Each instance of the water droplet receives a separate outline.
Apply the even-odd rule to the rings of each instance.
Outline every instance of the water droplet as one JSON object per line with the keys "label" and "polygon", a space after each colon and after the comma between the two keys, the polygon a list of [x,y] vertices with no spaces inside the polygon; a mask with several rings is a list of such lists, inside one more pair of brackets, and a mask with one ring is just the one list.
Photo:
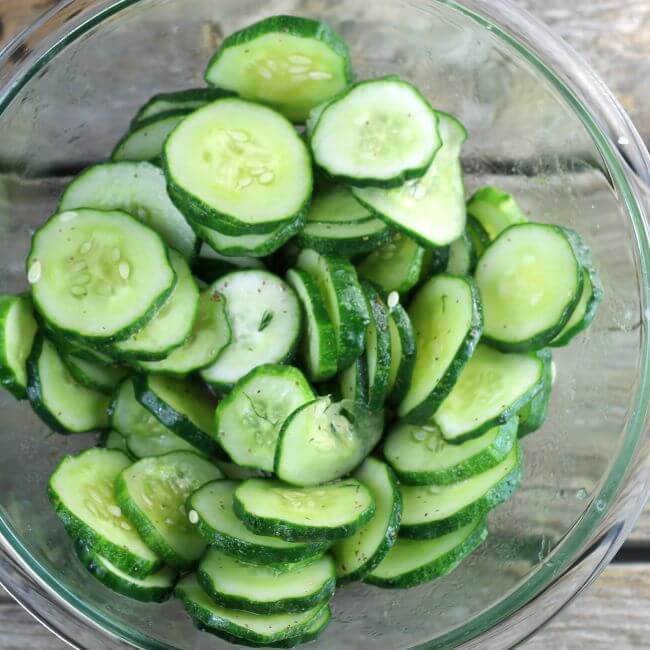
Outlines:
{"label": "water droplet", "polygon": [[625,145],[629,144],[629,139],[625,136],[620,136],[618,139],[618,143],[621,145]]}
{"label": "water droplet", "polygon": [[120,523],[120,527],[125,530],[131,530],[131,526],[125,521],[123,521]]}
{"label": "water droplet", "polygon": [[391,291],[388,296],[387,299],[387,304],[388,308],[392,310],[395,306],[396,307],[399,302],[399,294],[395,291]]}
{"label": "water droplet", "polygon": [[115,505],[112,505],[108,507],[108,509],[109,513],[116,517],[120,517],[122,516],[122,512],[119,506]]}
{"label": "water droplet", "polygon": [[595,502],[596,511],[601,512],[605,509],[606,505],[605,501],[601,499],[600,499]]}
{"label": "water droplet", "polygon": [[552,385],[554,385],[556,380],[557,372],[555,361],[551,361],[551,379]]}
{"label": "water droplet", "polygon": [[70,294],[76,297],[82,297],[87,295],[87,290],[85,286],[81,285],[73,285],[70,289]]}
{"label": "water droplet", "polygon": [[308,57],[301,55],[291,55],[287,58],[290,63],[301,65],[308,65],[312,63],[312,60]]}
{"label": "water droplet", "polygon": [[91,250],[92,246],[92,240],[88,240],[81,245],[79,250],[80,254],[84,255],[88,253]]}
{"label": "water droplet", "polygon": [[268,184],[272,182],[274,178],[274,176],[273,172],[264,172],[258,179],[261,184]]}
{"label": "water droplet", "polygon": [[588,495],[588,493],[586,489],[585,488],[581,488],[576,491],[575,495],[577,499],[582,500],[583,500],[587,499]]}
{"label": "water droplet", "polygon": [[198,513],[194,510],[190,510],[188,517],[190,523],[194,524],[198,523],[199,519],[199,517]]}
{"label": "water droplet", "polygon": [[117,262],[120,260],[121,256],[121,250],[116,247],[112,250],[111,254],[111,258],[113,262]]}
{"label": "water droplet", "polygon": [[28,271],[28,281],[31,285],[36,283],[40,280],[42,273],[42,266],[39,260],[35,260],[31,265]]}
{"label": "water droplet", "polygon": [[68,222],[78,217],[78,213],[73,211],[68,211],[61,213],[59,218],[61,222]]}
{"label": "water droplet", "polygon": [[327,72],[319,71],[313,71],[308,74],[309,79],[314,80],[328,80],[332,78],[332,74]]}
{"label": "water droplet", "polygon": [[123,280],[128,280],[131,270],[130,266],[127,262],[123,261],[119,263],[118,271]]}

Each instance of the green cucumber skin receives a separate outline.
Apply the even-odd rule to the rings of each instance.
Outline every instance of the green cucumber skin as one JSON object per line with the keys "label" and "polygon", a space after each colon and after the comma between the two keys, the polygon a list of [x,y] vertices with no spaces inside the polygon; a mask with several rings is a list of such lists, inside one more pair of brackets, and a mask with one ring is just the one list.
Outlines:
{"label": "green cucumber skin", "polygon": [[[477,262],[477,257],[473,242],[466,231],[460,238],[451,244],[449,249],[450,255],[445,270],[448,273],[458,275],[470,275],[474,272]],[[462,269],[462,273],[455,269],[448,268],[453,260],[451,257],[451,247],[457,244],[460,240],[466,249],[468,259],[467,262],[467,266]]]}
{"label": "green cucumber skin", "polygon": [[[292,637],[272,643],[268,643],[268,647],[279,648],[292,648],[307,643],[316,639],[329,623],[331,616],[331,610],[328,604],[323,607],[327,609],[327,615],[322,624],[317,629],[311,629],[296,637]],[[321,616],[322,610],[312,619],[312,623],[317,616]]]}
{"label": "green cucumber skin", "polygon": [[[314,163],[319,171],[326,179],[339,184],[356,187],[378,187],[388,189],[402,186],[406,181],[422,177],[427,171],[443,143],[439,136],[437,146],[432,153],[431,157],[422,166],[404,170],[399,174],[388,179],[374,178],[358,179],[360,178],[336,174],[325,168],[320,166],[314,154]],[[328,101],[320,114],[317,122],[308,136],[310,147],[314,136],[319,126],[323,113],[335,103],[341,100],[353,90],[363,85],[379,81],[391,81],[404,84],[412,88],[429,107],[435,118],[436,126],[438,125],[438,116],[427,100],[418,89],[395,75],[390,75],[354,83],[350,85]],[[382,215],[373,210],[357,197],[356,193],[352,192],[356,199],[367,209],[378,217],[384,219]],[[431,242],[424,241],[426,246],[431,246]],[[414,238],[412,233],[408,232],[406,234]],[[397,224],[389,223],[389,226],[397,226]]]}
{"label": "green cucumber skin", "polygon": [[447,533],[452,532],[469,523],[473,520],[486,514],[509,499],[519,487],[523,477],[523,455],[519,447],[517,464],[507,475],[478,499],[445,519],[426,523],[406,525],[402,524],[399,532],[402,537],[412,539],[431,539]]}
{"label": "green cucumber skin", "polygon": [[174,588],[174,583],[167,588],[163,587],[152,587],[144,588],[133,584],[129,584],[115,576],[104,568],[101,564],[96,561],[95,556],[91,548],[82,543],[76,542],[74,546],[77,557],[87,570],[100,582],[113,591],[129,598],[143,602],[149,603],[153,602],[157,603],[161,603],[167,600],[173,592]]}
{"label": "green cucumber skin", "polygon": [[416,340],[412,324],[406,311],[399,302],[390,311],[389,317],[393,320],[399,332],[401,343],[401,353],[402,357],[393,389],[388,398],[389,403],[395,406],[400,403],[410,388],[416,357]]}
{"label": "green cucumber skin", "polygon": [[452,361],[438,383],[424,400],[409,412],[403,415],[402,419],[415,424],[426,424],[431,418],[455,385],[463,369],[473,353],[482,335],[483,329],[483,311],[479,291],[473,279],[469,277],[449,276],[461,279],[469,286],[471,292],[472,312],[470,327],[463,341],[460,345]]}
{"label": "green cucumber skin", "polygon": [[542,382],[542,387],[518,415],[518,436],[520,439],[531,433],[537,431],[543,424],[546,419],[549,409],[552,390],[552,356],[550,350],[546,349],[542,349],[536,353],[536,356],[541,359],[544,366]]}
{"label": "green cucumber skin", "polygon": [[[355,401],[367,405],[369,398],[369,385],[367,363],[365,356],[360,356],[355,360],[353,364],[355,376],[355,391],[353,396],[350,398]],[[344,394],[341,386],[343,379],[343,375],[339,374],[339,390],[342,398],[347,398]]]}
{"label": "green cucumber skin", "polygon": [[467,216],[466,233],[474,247],[477,263],[485,250],[490,245],[491,240],[487,232],[478,220],[472,215],[468,214]]}
{"label": "green cucumber skin", "polygon": [[310,248],[322,254],[329,255],[335,255],[345,257],[352,257],[359,254],[369,253],[388,241],[394,232],[388,226],[379,232],[368,236],[345,238],[330,238],[311,235],[304,230],[296,235],[296,244],[302,248]]}
{"label": "green cucumber skin", "polygon": [[418,284],[422,284],[431,277],[439,274],[445,272],[449,261],[450,253],[450,246],[433,247],[429,244],[425,251],[422,270]]}
{"label": "green cucumber skin", "polygon": [[430,581],[447,574],[454,570],[466,556],[470,554],[487,539],[487,529],[485,520],[480,520],[470,535],[458,546],[432,562],[402,575],[389,579],[383,579],[369,574],[363,581],[369,584],[383,588],[393,588],[402,589],[411,588]]}
{"label": "green cucumber skin", "polygon": [[[400,294],[405,294],[418,284],[423,274],[426,250],[422,247],[418,246],[407,273],[397,285],[389,286],[382,286],[378,279],[373,278],[373,266],[381,265],[383,261],[381,258],[371,259],[372,255],[367,256],[357,265],[358,277],[374,283],[381,291],[384,295],[392,291],[396,291]],[[392,231],[390,236],[386,243],[396,234]],[[390,265],[393,261],[389,259],[386,263]]]}
{"label": "green cucumber skin", "polygon": [[72,362],[68,360],[68,355],[63,354],[61,357],[68,371],[77,382],[87,388],[109,395],[113,395],[115,387],[125,379],[128,375],[128,372],[125,368],[125,375],[118,382],[114,388],[94,381],[86,375]]}
{"label": "green cucumber skin", "polygon": [[7,344],[5,337],[5,333],[4,322],[16,296],[8,295],[0,295],[0,386],[10,392],[16,399],[21,400],[27,399],[27,387],[20,384],[14,374],[9,367],[8,359],[5,358],[4,354]]}
{"label": "green cucumber skin", "polygon": [[226,455],[217,441],[207,433],[201,430],[185,416],[177,412],[163,401],[149,388],[147,375],[136,372],[133,376],[134,393],[139,403],[149,411],[167,428],[189,442],[212,458],[226,459]]}

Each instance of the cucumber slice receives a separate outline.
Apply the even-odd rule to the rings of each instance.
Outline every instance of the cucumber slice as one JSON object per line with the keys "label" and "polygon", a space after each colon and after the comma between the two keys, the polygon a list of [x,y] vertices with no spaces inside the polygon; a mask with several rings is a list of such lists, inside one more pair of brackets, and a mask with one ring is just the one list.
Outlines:
{"label": "cucumber slice", "polygon": [[338,365],[339,371],[348,367],[364,352],[365,332],[370,320],[367,304],[354,268],[348,261],[341,258],[320,255],[312,250],[302,250],[296,262],[297,267],[307,272],[313,277],[320,288],[330,317],[337,333]]}
{"label": "cucumber slice", "polygon": [[131,576],[118,568],[112,563],[101,555],[95,552],[85,544],[76,542],[74,546],[78,558],[88,571],[98,580],[113,591],[127,597],[143,602],[164,602],[172,594],[177,578],[177,573],[169,567],[165,567],[150,575],[140,578]]}
{"label": "cucumber slice", "polygon": [[445,272],[449,261],[450,253],[450,246],[440,246],[442,247],[429,248],[425,248],[425,251],[422,270],[419,281],[421,283],[433,276]]}
{"label": "cucumber slice", "polygon": [[115,162],[120,161],[147,161],[155,164],[159,164],[163,151],[164,145],[169,135],[176,127],[191,111],[183,109],[174,109],[139,121],[129,129],[116,145],[111,155],[111,160]]}
{"label": "cucumber slice", "polygon": [[320,184],[316,191],[306,217],[306,224],[356,224],[373,219],[373,215],[355,199],[349,188],[341,185]]}
{"label": "cucumber slice", "polygon": [[214,423],[214,412],[216,405],[216,400],[199,380],[191,379],[180,379],[159,375],[136,375],[133,379],[134,390],[137,401],[151,413],[165,427],[207,455],[215,457],[222,457],[223,453],[217,441]]}
{"label": "cucumber slice", "polygon": [[384,418],[383,411],[371,411],[358,403],[347,399],[333,404],[330,397],[321,397],[298,408],[285,420],[279,435],[275,457],[274,470],[279,479],[296,486],[313,486],[333,480],[345,475],[361,463],[379,441],[383,432]]}
{"label": "cucumber slice", "polygon": [[252,468],[241,467],[233,462],[225,461],[215,461],[215,463],[222,471],[226,478],[238,481],[245,480],[249,478],[263,477],[267,475],[264,471]]}
{"label": "cucumber slice", "polygon": [[115,494],[118,505],[137,529],[145,543],[169,565],[179,571],[187,571],[193,569],[208,545],[188,519],[185,508],[185,503],[190,494],[208,482],[222,477],[220,470],[208,460],[191,452],[177,451],[161,456],[142,459],[122,471],[115,481]]}
{"label": "cucumber slice", "polygon": [[126,338],[149,322],[168,298],[176,284],[176,275],[169,259],[167,249],[160,236],[123,212],[80,209],[55,214],[35,233],[27,263],[28,274],[35,306],[50,326],[70,339],[88,343],[108,343]]}
{"label": "cucumber slice", "polygon": [[294,122],[304,122],[312,108],[340,92],[353,78],[348,47],[341,37],[326,23],[302,17],[281,15],[267,18],[230,35],[211,59],[204,75],[208,83],[237,92],[240,96],[272,106]]}
{"label": "cucumber slice", "polygon": [[270,232],[279,226],[300,218],[306,213],[312,192],[312,170],[307,148],[291,124],[274,110],[241,99],[227,98],[219,100],[192,113],[174,130],[165,143],[163,161],[172,199],[189,218],[226,234],[234,235]]}
{"label": "cucumber slice", "polygon": [[68,370],[74,379],[78,383],[87,388],[111,395],[117,386],[129,373],[128,369],[121,366],[101,364],[96,362],[92,362],[76,356],[63,354],[62,358]]}
{"label": "cucumber slice", "polygon": [[447,262],[445,271],[450,274],[459,276],[472,274],[475,268],[477,261],[476,253],[471,239],[466,232],[449,246],[449,257]]}
{"label": "cucumber slice", "polygon": [[193,267],[195,275],[203,281],[207,283],[211,284],[225,274],[242,268],[265,269],[265,264],[257,258],[246,256],[231,257],[222,255],[218,253],[207,244],[203,243],[200,252],[199,258],[195,260]]}
{"label": "cucumber slice", "polygon": [[365,582],[384,588],[411,588],[447,574],[454,570],[462,560],[474,551],[487,538],[487,529],[485,519],[481,517],[456,530],[433,539],[425,540],[398,539],[386,558],[372,573],[365,578]]}
{"label": "cucumber slice", "polygon": [[276,536],[288,541],[325,542],[351,536],[373,517],[375,510],[374,500],[368,489],[355,479],[346,479],[319,486],[298,488],[271,479],[251,479],[244,481],[234,492],[234,511],[248,529],[260,535]]}
{"label": "cucumber slice", "polygon": [[415,333],[417,351],[411,384],[398,409],[400,417],[416,423],[427,422],[456,384],[463,368],[471,357],[481,335],[482,327],[481,302],[473,279],[442,274],[433,277],[417,292],[410,305],[408,313]]}
{"label": "cucumber slice", "polygon": [[441,145],[437,115],[416,87],[394,76],[359,82],[348,87],[322,108],[309,137],[315,163],[327,177],[344,184],[358,186],[397,187],[409,179],[423,176]]}
{"label": "cucumber slice", "polygon": [[379,286],[386,293],[394,291],[401,293],[409,292],[419,281],[422,270],[425,249],[420,246],[413,240],[400,233],[395,233],[389,241],[385,243],[377,250],[371,253],[357,268],[360,277],[368,280]]}
{"label": "cucumber slice", "polygon": [[336,584],[334,561],[330,555],[326,554],[306,564],[288,565],[281,570],[275,567],[245,563],[222,552],[215,548],[210,548],[200,563],[197,573],[199,583],[216,604],[225,607],[261,614],[272,614],[305,611],[330,599],[334,592]]}
{"label": "cucumber slice", "polygon": [[369,408],[373,410],[381,410],[389,391],[391,357],[392,353],[391,346],[391,338],[389,330],[389,310],[375,289],[365,281],[362,286],[368,305],[368,309],[371,316],[365,338],[365,350],[368,372],[368,382],[369,386],[368,403]]}
{"label": "cucumber slice", "polygon": [[397,405],[403,400],[412,383],[412,378],[416,361],[416,337],[411,321],[405,309],[398,302],[389,309],[389,332],[391,339],[391,357],[389,373],[389,400],[391,404]]}
{"label": "cucumber slice", "polygon": [[457,383],[433,416],[432,420],[439,428],[445,440],[458,444],[478,436],[493,427],[505,423],[530,401],[542,387],[544,371],[544,363],[533,354],[505,354],[480,343],[465,367]]}
{"label": "cucumber slice", "polygon": [[[231,480],[220,480],[206,484],[191,495],[187,506],[192,518],[198,517],[197,529],[211,546],[243,561],[255,564],[276,564],[301,562],[321,555],[328,547],[328,543],[313,543],[289,542],[276,537],[258,535],[248,530],[235,514],[233,507],[233,495],[240,482]],[[192,515],[193,510],[197,515]]]}
{"label": "cucumber slice", "polygon": [[196,321],[188,339],[184,344],[173,350],[165,359],[155,362],[140,362],[138,365],[147,372],[184,376],[208,366],[215,362],[220,353],[230,342],[232,337],[230,323],[226,306],[226,299],[218,293],[206,290],[200,294]]}
{"label": "cucumber slice", "polygon": [[391,231],[381,219],[371,218],[365,220],[351,223],[335,222],[307,222],[304,228],[296,237],[297,244],[303,248],[310,248],[320,253],[349,257],[369,252],[374,250],[388,240],[391,235]]}
{"label": "cucumber slice", "polygon": [[341,395],[344,399],[349,399],[361,404],[367,405],[369,397],[369,387],[367,361],[365,355],[356,359],[354,363],[339,374],[339,387]]}
{"label": "cucumber slice", "polygon": [[237,644],[267,646],[289,639],[295,638],[312,629],[311,622],[322,615],[321,610],[329,606],[320,604],[304,612],[273,614],[257,614],[219,606],[209,597],[201,587],[196,576],[192,574],[184,577],[176,586],[175,593],[196,625],[200,629]]}
{"label": "cucumber slice", "polygon": [[232,330],[232,340],[213,364],[201,371],[202,378],[218,390],[227,391],[240,379],[258,365],[288,362],[292,357],[301,333],[301,317],[300,306],[293,290],[282,280],[269,272],[257,270],[244,270],[227,274],[213,284],[210,290],[225,296]]}
{"label": "cucumber slice", "polygon": [[518,487],[522,478],[522,455],[518,444],[515,444],[510,452],[503,461],[494,467],[461,482],[443,486],[401,486],[403,505],[400,536],[415,539],[431,539],[460,528],[479,517],[484,517],[487,512],[509,499]]}
{"label": "cucumber slice", "polygon": [[153,361],[162,359],[169,355],[171,351],[183,345],[189,337],[196,321],[199,302],[199,289],[184,258],[171,248],[168,255],[177,278],[177,283],[167,301],[150,321],[141,329],[128,338],[113,344],[111,351],[114,356],[127,360],[136,360]]}
{"label": "cucumber slice", "polygon": [[495,427],[478,437],[461,444],[452,444],[445,442],[436,426],[425,425],[412,425],[402,422],[397,423],[390,431],[385,441],[383,452],[386,459],[396,472],[402,483],[413,485],[447,485],[462,481],[488,470],[501,462],[511,451],[517,439],[518,418],[513,417],[504,424]]}
{"label": "cucumber slice", "polygon": [[73,180],[62,195],[58,208],[59,212],[85,207],[106,210],[120,210],[131,215],[160,234],[167,244],[187,258],[193,257],[198,251],[199,242],[195,233],[167,195],[165,177],[161,169],[147,162],[119,162],[94,165],[88,168]]}
{"label": "cucumber slice", "polygon": [[40,417],[47,426],[60,433],[82,433],[106,427],[108,423],[107,411],[111,397],[85,387],[75,381],[52,343],[39,335],[34,343],[33,349],[27,363],[27,373],[28,377],[27,394],[34,412]]}
{"label": "cucumber slice", "polygon": [[62,356],[74,356],[96,364],[115,365],[116,361],[113,357],[108,354],[109,351],[107,347],[103,347],[99,348],[94,345],[86,345],[77,340],[72,340],[63,336],[58,332],[47,326],[47,324],[41,319],[38,324],[46,337],[54,343],[57,349],[61,352]]}
{"label": "cucumber slice", "polygon": [[467,215],[466,232],[475,250],[477,259],[480,259],[484,252],[491,242],[489,235],[475,217],[471,215]]}
{"label": "cucumber slice", "polygon": [[509,227],[488,247],[478,263],[475,276],[482,300],[484,315],[484,334],[486,341],[505,351],[525,351],[539,349],[546,346],[561,332],[579,301],[583,287],[583,274],[569,233],[560,227],[546,224],[526,223]]}
{"label": "cucumber slice", "polygon": [[401,496],[394,473],[387,465],[369,456],[353,476],[370,490],[375,501],[376,511],[372,520],[352,536],[335,543],[331,549],[336,561],[337,583],[343,584],[362,579],[376,568],[386,556],[396,540],[401,518]]}
{"label": "cucumber slice", "polygon": [[48,485],[48,495],[57,515],[61,519],[69,534],[76,540],[87,545],[120,570],[137,577],[147,576],[163,568],[162,560],[144,544],[137,531],[121,512],[114,495],[114,482],[118,475],[132,463],[122,451],[109,449],[93,448],[74,456],[64,456],[50,478]]}
{"label": "cucumber slice", "polygon": [[27,395],[27,369],[26,364],[31,352],[38,327],[33,312],[32,301],[28,295],[0,295],[0,387],[4,388],[10,392],[18,399],[25,399]]}
{"label": "cucumber slice", "polygon": [[544,349],[537,352],[536,356],[542,361],[543,365],[542,387],[539,391],[518,413],[518,436],[521,438],[541,428],[547,416],[550,404],[553,381],[553,362],[550,350]]}
{"label": "cucumber slice", "polygon": [[111,430],[103,433],[99,441],[98,446],[108,449],[114,449],[119,450],[130,456],[130,452],[128,451],[126,438],[120,433],[115,430]]}
{"label": "cucumber slice", "polygon": [[329,605],[324,605],[312,619],[310,623],[306,628],[299,636],[286,639],[272,643],[269,647],[280,648],[292,648],[307,643],[316,639],[329,623],[331,616],[331,609]]}
{"label": "cucumber slice", "polygon": [[521,223],[526,223],[528,220],[525,215],[512,196],[492,186],[484,186],[476,191],[467,202],[467,213],[477,220],[487,234],[490,241],[494,240],[501,232],[511,225]]}
{"label": "cucumber slice", "polygon": [[425,247],[445,246],[458,238],[464,231],[466,218],[462,172],[459,159],[460,149],[467,136],[465,128],[453,116],[438,112],[439,126],[442,145],[425,174],[394,189],[371,188],[357,187],[352,188],[354,196],[366,207],[393,227],[401,231]]}
{"label": "cucumber slice", "polygon": [[258,468],[269,472],[273,471],[275,451],[281,428],[287,417],[302,405],[314,399],[314,393],[304,376],[298,369],[290,366],[274,365],[269,364],[255,368],[238,382],[228,396],[223,399],[216,408],[215,429],[220,444],[234,462],[241,466]]}
{"label": "cucumber slice", "polygon": [[289,269],[286,275],[287,282],[293,287],[303,308],[303,314],[305,326],[300,346],[300,353],[307,375],[311,381],[323,381],[329,379],[335,375],[337,370],[337,343],[335,329],[327,311],[324,299],[316,282],[307,272],[299,269]]}

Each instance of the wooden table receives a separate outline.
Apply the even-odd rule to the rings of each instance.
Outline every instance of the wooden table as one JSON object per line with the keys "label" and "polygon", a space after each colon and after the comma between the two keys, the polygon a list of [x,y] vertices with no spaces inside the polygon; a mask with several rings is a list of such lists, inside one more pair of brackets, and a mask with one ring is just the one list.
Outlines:
{"label": "wooden table", "polygon": [[[570,4],[564,0],[519,0],[520,4],[551,26],[581,53],[585,56],[627,109],[646,141],[650,143],[650,0],[574,0]],[[650,647],[650,508],[647,508],[626,544],[615,560],[588,591],[564,610],[525,646],[527,650],[565,649],[616,650]],[[62,650],[66,646],[51,635],[0,590],[0,650]],[[9,38],[58,0],[0,0],[0,43]]]}

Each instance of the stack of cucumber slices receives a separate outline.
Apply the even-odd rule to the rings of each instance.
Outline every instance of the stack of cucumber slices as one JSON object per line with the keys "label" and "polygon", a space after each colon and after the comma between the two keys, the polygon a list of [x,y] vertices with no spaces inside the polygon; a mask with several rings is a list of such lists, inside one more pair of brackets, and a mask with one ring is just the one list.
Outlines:
{"label": "stack of cucumber slices", "polygon": [[546,418],[555,372],[550,348],[565,345],[593,321],[603,291],[587,245],[574,230],[529,220],[511,195],[492,187],[481,188],[466,202],[459,154],[467,133],[456,117],[437,109],[408,81],[392,76],[354,82],[347,45],[328,25],[304,18],[277,15],[226,37],[205,71],[208,87],[157,95],[141,107],[108,161],[91,166],[69,184],[56,211],[34,234],[25,270],[30,292],[0,296],[0,383],[18,399],[26,399],[49,428],[63,434],[101,431],[99,445],[62,459],[49,479],[49,496],[83,566],[109,589],[137,600],[159,602],[175,594],[199,628],[241,645],[290,647],[316,638],[331,619],[330,601],[337,587],[359,580],[385,588],[410,588],[448,573],[487,538],[487,513],[510,498],[522,480],[522,437],[540,428]]}

